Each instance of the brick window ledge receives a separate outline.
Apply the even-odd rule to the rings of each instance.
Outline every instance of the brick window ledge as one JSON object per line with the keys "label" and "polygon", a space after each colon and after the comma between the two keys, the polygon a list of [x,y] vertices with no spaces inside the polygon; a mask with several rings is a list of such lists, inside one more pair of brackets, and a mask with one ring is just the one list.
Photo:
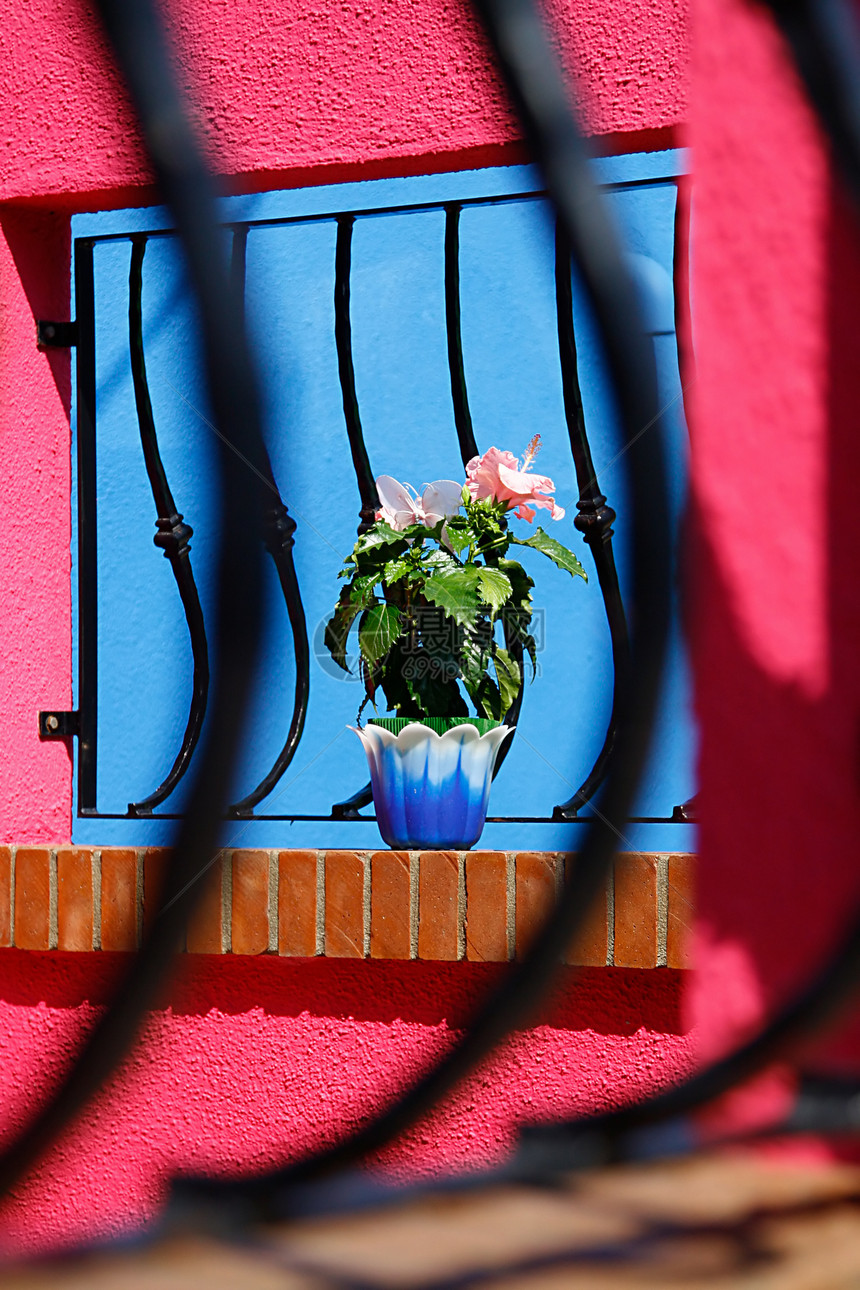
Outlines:
{"label": "brick window ledge", "polygon": [[[440,961],[505,961],[521,956],[560,889],[567,860],[559,853],[235,850],[222,852],[203,880],[207,885],[187,932],[187,952]],[[129,951],[136,948],[155,909],[169,853],[162,849],[21,847],[0,847],[0,946],[26,950]],[[650,969],[688,967],[686,943],[692,912],[693,855],[619,854],[605,896],[564,958],[568,964]]]}

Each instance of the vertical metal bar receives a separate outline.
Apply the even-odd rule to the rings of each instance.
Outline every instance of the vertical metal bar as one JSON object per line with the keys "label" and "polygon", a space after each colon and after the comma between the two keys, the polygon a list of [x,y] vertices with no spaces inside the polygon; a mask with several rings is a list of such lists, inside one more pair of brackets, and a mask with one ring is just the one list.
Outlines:
{"label": "vertical metal bar", "polygon": [[[685,391],[695,379],[696,373],[693,343],[690,295],[690,205],[691,195],[689,181],[686,176],[680,176],[677,182],[673,245],[673,276],[675,331],[681,389],[681,404],[685,405]],[[695,823],[698,819],[698,792],[685,802],[674,807],[672,813],[673,822]]]}
{"label": "vertical metal bar", "polygon": [[458,202],[445,205],[446,218],[445,229],[445,293],[447,348],[454,416],[463,466],[478,454],[473,428],[466,385],[462,344],[460,290],[459,249],[459,225],[461,206]]}
{"label": "vertical metal bar", "polygon": [[[334,302],[336,347],[345,421],[361,501],[359,535],[367,531],[372,526],[379,503],[374,479],[363,435],[357,398],[352,351],[350,305],[350,285],[352,237],[355,215],[347,213],[337,216]],[[332,805],[333,818],[351,818],[372,801],[372,789],[369,783],[347,800]]]}
{"label": "vertical metal bar", "polygon": [[345,421],[361,501],[359,534],[366,532],[372,526],[379,504],[374,479],[363,435],[356,391],[352,351],[350,305],[350,282],[352,237],[355,215],[343,214],[337,217],[334,302],[336,347]]}
{"label": "vertical metal bar", "polygon": [[76,395],[78,542],[78,705],[80,713],[80,733],[77,753],[78,761],[77,808],[79,816],[93,814],[97,811],[98,630],[96,475],[96,375],[93,241],[79,238],[75,243],[74,260],[75,314],[78,325],[78,341],[76,349]]}
{"label": "vertical metal bar", "polygon": [[[460,248],[459,237],[460,203],[448,203],[445,207],[446,214],[445,237],[445,293],[447,349],[455,422],[464,468],[478,453],[468,400],[462,345],[460,291]],[[503,620],[505,643],[519,669],[520,681],[518,693],[505,716],[504,724],[510,727],[516,725],[522,705],[525,683],[524,654],[522,642],[511,638],[510,626]],[[512,746],[513,738],[509,738],[501,748],[494,767],[493,778],[497,776]]]}
{"label": "vertical metal bar", "polygon": [[689,178],[682,176],[677,180],[675,213],[673,235],[673,275],[675,332],[678,355],[682,405],[686,388],[695,380],[695,357],[693,345],[691,306],[690,301],[690,206],[691,196]]}
{"label": "vertical metal bar", "polygon": [[202,610],[190,560],[190,541],[193,531],[177,510],[161,457],[149,391],[144,349],[142,303],[143,279],[142,272],[147,239],[143,234],[132,239],[129,279],[129,346],[132,377],[141,445],[157,516],[154,543],[169,561],[186,617],[193,657],[192,697],[182,741],[169,772],[159,786],[143,800],[129,804],[128,815],[149,814],[173,792],[188,769],[200,736],[207,704],[209,681],[208,647]]}
{"label": "vertical metal bar", "polygon": [[230,267],[229,274],[231,291],[233,296],[233,303],[238,319],[244,328],[246,321],[246,294],[245,290],[246,280],[248,225],[235,225],[232,230],[232,237]]}
{"label": "vertical metal bar", "polygon": [[580,386],[572,307],[571,250],[560,224],[556,221],[555,270],[559,349],[565,414],[579,492],[575,524],[592,553],[602,595],[610,633],[614,675],[612,708],[603,745],[589,773],[572,797],[553,809],[555,819],[571,819],[593,796],[607,777],[617,736],[620,701],[628,680],[631,660],[628,627],[619,585],[612,544],[612,527],[616,514],[600,491],[587,434]]}
{"label": "vertical metal bar", "polygon": [[[271,769],[254,789],[229,809],[230,815],[248,817],[258,803],[271,793],[291,762],[301,740],[309,701],[309,647],[306,620],[293,558],[294,536],[297,527],[280,495],[266,447],[261,446],[261,502],[264,543],[274,562],[287,608],[294,646],[295,682],[293,710],[285,742]],[[248,226],[241,225],[234,228],[230,274],[235,305],[244,323]]]}

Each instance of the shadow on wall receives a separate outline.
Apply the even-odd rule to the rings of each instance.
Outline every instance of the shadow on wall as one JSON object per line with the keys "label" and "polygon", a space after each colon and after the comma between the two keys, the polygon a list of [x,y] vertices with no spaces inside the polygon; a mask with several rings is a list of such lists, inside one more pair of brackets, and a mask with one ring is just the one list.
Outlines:
{"label": "shadow on wall", "polygon": [[[256,1011],[281,1018],[305,1015],[387,1023],[400,1019],[425,1025],[447,1024],[450,1029],[463,1029],[486,991],[498,983],[506,968],[496,965],[469,963],[373,962],[326,959],[304,960],[219,956],[190,956],[179,961],[177,973],[163,995],[162,1008],[176,1015],[203,1016],[208,1013],[239,1015]],[[625,1036],[641,1030],[666,1034],[684,1034],[680,1004],[685,973],[662,968],[648,971],[612,968],[562,969],[553,998],[534,1023],[572,1032],[588,1030],[599,1034]],[[91,954],[38,953],[5,949],[0,956],[0,1002],[14,1006],[74,1009],[86,1004],[103,1007],[109,1000],[126,956],[106,953]]]}
{"label": "shadow on wall", "polygon": [[[67,320],[70,316],[70,281],[71,243],[70,218],[67,213],[42,209],[32,204],[7,203],[0,207],[0,227],[12,255],[33,316],[32,346],[36,347],[36,319]],[[67,349],[46,350],[46,359],[68,422],[71,403],[71,351]]]}
{"label": "shadow on wall", "polygon": [[[763,598],[758,611],[759,639],[739,623],[738,598],[726,575],[720,553],[695,524],[694,655],[698,674],[697,703],[702,734],[696,973],[689,994],[691,1020],[697,1027],[700,1059],[722,1053],[775,1012],[833,955],[860,901],[860,873],[857,862],[860,813],[858,750],[860,607],[857,572],[860,567],[860,509],[857,504],[860,452],[857,424],[860,262],[860,234],[856,212],[833,180],[825,239],[829,264],[825,299],[827,333],[821,380],[828,437],[821,449],[826,471],[822,479],[796,479],[801,506],[792,517],[784,510],[779,538],[787,554],[811,530],[821,573],[821,623],[814,623],[807,596],[786,609],[784,600]],[[855,1076],[860,1072],[860,1008],[855,1000],[834,1030],[811,1043],[801,1063],[808,1071]],[[780,631],[788,641],[817,630],[821,640],[820,689],[784,678],[765,651]],[[754,475],[738,478],[737,488],[745,491],[751,545],[768,512],[756,510],[756,491],[760,486],[773,513],[773,484]],[[797,454],[798,429],[777,423],[759,426],[774,460],[785,450]],[[793,375],[782,367],[779,378],[786,408],[790,411]],[[771,533],[769,551],[780,551]],[[753,581],[762,570],[753,560]]]}

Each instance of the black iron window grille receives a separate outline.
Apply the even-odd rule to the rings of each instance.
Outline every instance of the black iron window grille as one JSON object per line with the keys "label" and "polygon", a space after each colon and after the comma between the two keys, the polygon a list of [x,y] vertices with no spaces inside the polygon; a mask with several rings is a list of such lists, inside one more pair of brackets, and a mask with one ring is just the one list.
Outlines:
{"label": "black iron window grille", "polygon": [[[232,199],[225,206],[225,236],[231,239],[232,285],[244,302],[270,394],[270,446],[289,436],[294,454],[290,478],[331,479],[331,507],[321,514],[322,487],[282,497],[277,459],[257,468],[264,513],[272,612],[267,676],[262,678],[247,740],[251,749],[229,815],[236,820],[317,825],[372,821],[357,742],[353,760],[338,737],[356,710],[357,694],[327,672],[321,641],[322,607],[334,601],[336,564],[377,509],[373,474],[456,478],[466,461],[492,444],[520,451],[537,430],[553,456],[546,466],[570,506],[563,537],[575,543],[570,521],[584,538],[590,590],[555,587],[544,603],[536,592],[539,629],[545,632],[544,725],[527,725],[534,694],[523,694],[508,718],[519,726],[491,806],[491,827],[583,821],[605,776],[615,732],[615,700],[627,663],[627,622],[612,538],[624,497],[612,494],[612,467],[625,446],[613,438],[614,412],[565,244],[530,170],[517,168]],[[74,228],[74,333],[42,343],[75,343],[77,733],[77,837],[99,842],[133,838],[158,843],[157,823],[182,815],[183,787],[206,717],[209,664],[206,625],[209,595],[207,528],[216,511],[200,490],[211,426],[196,375],[195,320],[184,298],[176,238],[158,211],[77,216]],[[677,369],[673,283],[688,254],[675,153],[602,161],[621,216],[634,227],[635,266],[651,306],[650,326],[678,431],[678,507],[684,474],[682,397]],[[687,820],[691,733],[680,674],[670,686],[652,782],[632,823],[662,825]],[[276,301],[281,288],[306,335],[286,334]],[[412,370],[399,372],[396,332],[408,328]],[[154,570],[151,539],[166,558],[172,578]],[[70,733],[66,720],[54,730],[43,713],[44,736]],[[291,359],[302,382],[290,389]],[[404,307],[420,320],[403,324]]]}

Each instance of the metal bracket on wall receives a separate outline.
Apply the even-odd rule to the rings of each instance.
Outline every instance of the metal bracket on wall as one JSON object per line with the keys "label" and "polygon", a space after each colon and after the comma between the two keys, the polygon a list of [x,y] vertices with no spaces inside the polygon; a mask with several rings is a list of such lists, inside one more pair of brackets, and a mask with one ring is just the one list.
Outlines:
{"label": "metal bracket on wall", "polygon": [[671,818],[672,822],[687,823],[698,823],[698,793],[686,802],[680,805],[675,806]]}
{"label": "metal bracket on wall", "polygon": [[78,336],[77,321],[61,322],[45,320],[37,320],[36,326],[37,332],[37,348],[42,350],[50,348],[71,348],[77,344]]}
{"label": "metal bracket on wall", "polygon": [[39,736],[44,740],[61,739],[80,735],[80,714],[78,710],[70,711],[39,711]]}

